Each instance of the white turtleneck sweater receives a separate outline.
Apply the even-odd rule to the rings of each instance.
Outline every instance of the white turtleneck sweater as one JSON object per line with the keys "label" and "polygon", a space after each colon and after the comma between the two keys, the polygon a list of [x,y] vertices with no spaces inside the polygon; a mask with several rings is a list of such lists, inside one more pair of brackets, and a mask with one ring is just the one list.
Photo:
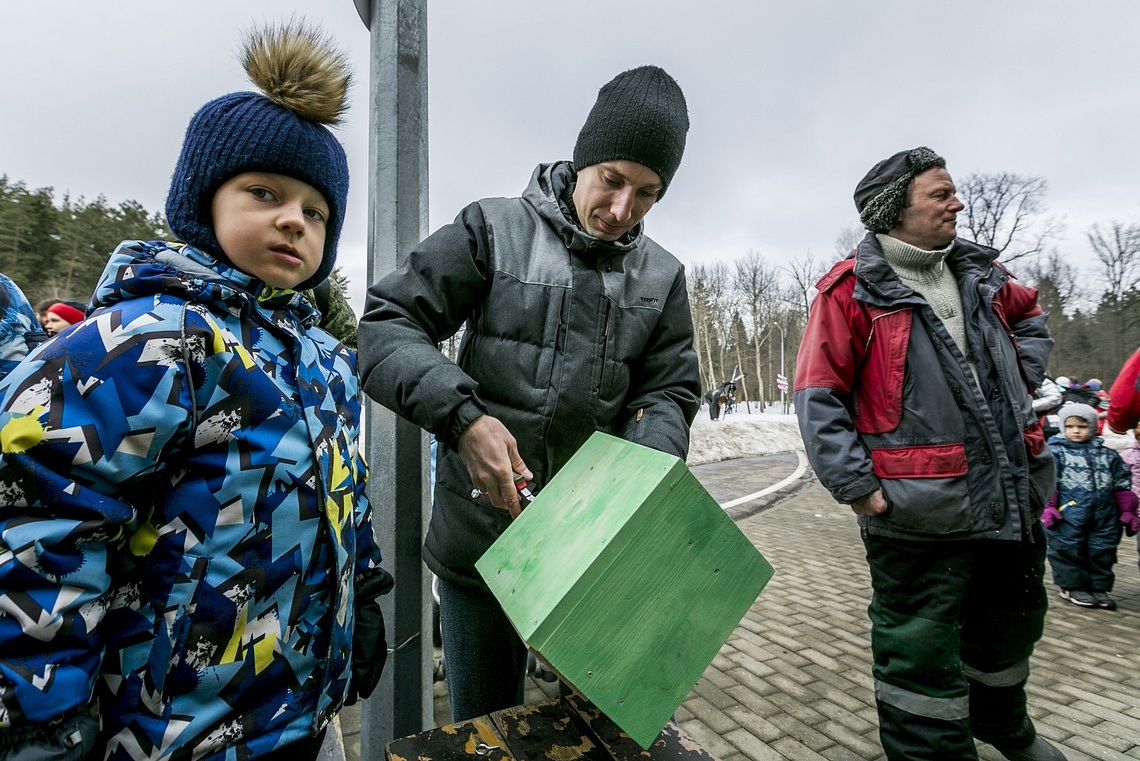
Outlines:
{"label": "white turtleneck sweater", "polygon": [[922,249],[880,232],[876,237],[888,262],[903,283],[923,296],[946,328],[958,348],[967,359],[976,379],[976,373],[967,342],[959,288],[955,275],[945,264],[945,259],[953,247],[953,241],[943,249],[930,251]]}

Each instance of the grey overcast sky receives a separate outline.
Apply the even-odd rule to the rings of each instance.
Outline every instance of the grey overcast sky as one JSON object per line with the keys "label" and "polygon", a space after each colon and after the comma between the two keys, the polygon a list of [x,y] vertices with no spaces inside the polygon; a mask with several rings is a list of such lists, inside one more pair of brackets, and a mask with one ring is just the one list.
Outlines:
{"label": "grey overcast sky", "polygon": [[[871,164],[898,150],[927,144],[947,158],[951,174],[1006,171],[1045,177],[1049,184],[1048,207],[1068,223],[1058,248],[1076,264],[1092,257],[1084,233],[1093,222],[1132,221],[1140,210],[1140,96],[1140,4],[1132,0],[993,0],[940,3],[900,0],[771,2],[767,0],[588,0],[554,3],[537,0],[429,0],[430,229],[449,222],[467,202],[486,196],[519,194],[537,163],[570,157],[574,140],[600,86],[621,71],[649,62],[662,66],[678,80],[688,99],[691,125],[685,156],[668,195],[646,219],[648,233],[688,264],[734,259],[754,249],[778,266],[808,252],[832,260],[837,233],[858,223],[850,194]],[[364,303],[366,246],[368,34],[351,0],[0,0],[0,175],[75,196],[137,200],[150,210],[161,210],[188,118],[205,102],[224,93],[252,89],[235,59],[241,32],[252,24],[300,15],[319,23],[349,54],[358,78],[347,123],[337,132],[349,156],[353,187],[339,253],[355,307]]]}

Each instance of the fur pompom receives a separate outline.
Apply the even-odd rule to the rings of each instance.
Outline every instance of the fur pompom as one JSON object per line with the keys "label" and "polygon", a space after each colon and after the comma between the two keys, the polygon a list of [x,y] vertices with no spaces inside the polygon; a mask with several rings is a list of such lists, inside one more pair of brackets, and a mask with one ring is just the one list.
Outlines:
{"label": "fur pompom", "polygon": [[352,78],[346,55],[336,47],[331,39],[319,29],[294,19],[281,26],[255,29],[246,34],[241,61],[251,80],[270,100],[308,120],[322,124],[339,125],[347,108],[347,94]]}

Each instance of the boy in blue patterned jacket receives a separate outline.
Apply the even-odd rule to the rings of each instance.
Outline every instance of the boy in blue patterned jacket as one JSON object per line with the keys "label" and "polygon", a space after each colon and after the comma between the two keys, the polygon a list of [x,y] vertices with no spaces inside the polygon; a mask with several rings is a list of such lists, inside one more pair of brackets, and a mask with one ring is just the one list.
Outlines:
{"label": "boy in blue patterned jacket", "polygon": [[1122,529],[1135,536],[1140,525],[1137,495],[1131,491],[1132,477],[1128,464],[1097,435],[1098,411],[1087,404],[1069,402],[1058,411],[1062,432],[1047,441],[1054,455],[1057,474],[1057,488],[1043,512],[1042,521],[1046,528],[1047,554],[1054,580],[1063,598],[1077,606],[1116,609],[1116,604],[1109,594],[1114,584],[1114,567]]}
{"label": "boy in blue patterned jacket", "polygon": [[263,93],[233,93],[207,103],[190,121],[167,201],[168,224],[183,244],[125,242],[113,253],[94,295],[89,319],[32,353],[0,387],[0,758],[238,759],[316,756],[327,724],[351,694],[371,691],[383,653],[354,650],[352,635],[358,604],[371,609],[387,582],[374,541],[359,438],[360,415],[355,354],[314,325],[318,315],[301,295],[333,270],[349,182],[345,153],[328,128],[342,114],[349,75],[343,58],[318,31],[295,23],[248,35],[244,64]]}

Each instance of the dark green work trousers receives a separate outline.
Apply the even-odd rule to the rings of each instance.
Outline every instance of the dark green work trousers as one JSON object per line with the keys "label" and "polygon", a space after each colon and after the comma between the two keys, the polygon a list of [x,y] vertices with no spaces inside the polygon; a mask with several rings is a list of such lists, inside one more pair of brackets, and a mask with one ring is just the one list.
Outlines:
{"label": "dark green work trousers", "polygon": [[1025,686],[1032,650],[1042,634],[1047,602],[1043,584],[1045,544],[1040,527],[1035,526],[1034,542],[983,540],[918,542],[863,535],[874,593],[869,612],[872,625],[873,669],[882,743],[888,759],[976,760],[975,738],[993,744],[1001,750],[1018,750],[1031,744],[1037,734],[1026,712]]}

